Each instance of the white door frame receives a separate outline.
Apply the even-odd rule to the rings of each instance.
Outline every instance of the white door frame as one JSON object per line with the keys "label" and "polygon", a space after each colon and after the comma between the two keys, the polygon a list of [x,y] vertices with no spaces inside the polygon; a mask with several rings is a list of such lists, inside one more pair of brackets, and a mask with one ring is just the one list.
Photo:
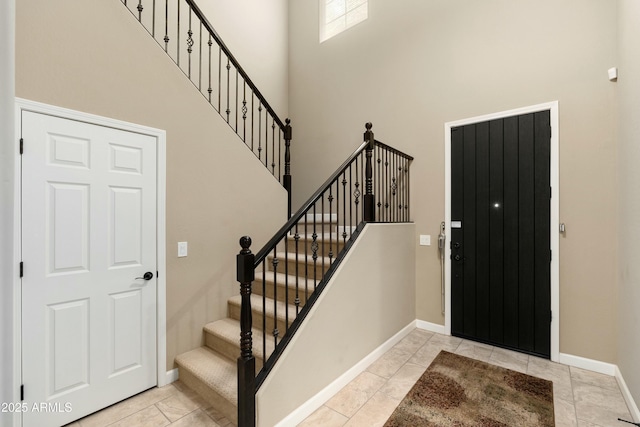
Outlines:
{"label": "white door frame", "polygon": [[[156,320],[157,356],[157,383],[158,387],[165,385],[170,382],[166,370],[166,132],[162,130],[73,110],[18,98],[16,98],[15,123],[16,142],[20,139],[21,131],[22,111],[28,111],[136,133],[150,136],[156,139],[157,153],[157,225],[156,233],[157,243],[157,316]],[[14,288],[14,358],[13,362],[14,384],[13,388],[17,393],[14,397],[14,402],[20,402],[19,392],[21,383],[22,371],[21,351],[22,321],[21,279],[16,277],[13,284]],[[15,170],[15,197],[14,204],[15,208],[14,261],[16,266],[20,263],[22,250],[21,241],[22,216],[21,211],[21,177],[22,171],[20,155],[16,149]],[[14,417],[14,426],[22,426],[21,414],[16,413]],[[25,149],[28,150],[28,140]]]}
{"label": "white door frame", "polygon": [[[550,121],[552,129],[551,136],[550,182],[552,189],[550,235],[552,255],[551,266],[551,309],[553,314],[551,324],[551,361],[559,362],[559,323],[560,317],[559,294],[559,263],[560,259],[559,244],[559,202],[560,198],[559,183],[559,119],[558,100],[526,107],[444,123],[445,163],[445,219],[446,235],[451,237],[451,129],[455,127],[507,117],[548,110],[550,111]],[[451,282],[450,273],[451,262],[450,258],[451,252],[449,245],[445,247],[445,333],[451,336]]]}

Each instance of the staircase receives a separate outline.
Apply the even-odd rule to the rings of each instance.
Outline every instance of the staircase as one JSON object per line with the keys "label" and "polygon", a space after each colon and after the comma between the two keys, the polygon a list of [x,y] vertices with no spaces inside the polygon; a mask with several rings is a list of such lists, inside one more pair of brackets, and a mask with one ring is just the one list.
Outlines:
{"label": "staircase", "polygon": [[251,239],[245,236],[239,240],[242,248],[236,259],[240,294],[227,300],[227,317],[206,324],[203,329],[205,345],[175,357],[180,380],[203,397],[223,418],[242,427],[256,425],[255,395],[355,240],[366,222],[409,222],[409,168],[412,157],[374,139],[371,122],[365,125],[364,141],[293,216],[291,210],[290,146],[292,134],[289,118],[282,122],[212,27],[193,0],[168,0],[162,5],[150,0],[119,0],[182,71],[200,93],[262,164],[288,192],[288,220],[267,244],[254,255],[250,249]]}
{"label": "staircase", "polygon": [[[275,351],[273,339],[263,340],[263,331],[272,334],[274,327],[281,331],[286,331],[304,305],[324,274],[333,263],[333,257],[343,249],[345,243],[338,224],[336,214],[316,215],[313,222],[313,214],[309,214],[297,223],[299,238],[297,242],[299,251],[295,252],[296,240],[293,234],[286,239],[287,251],[275,251],[276,255],[269,255],[266,271],[256,272],[256,279],[253,284],[252,307],[253,325],[252,336],[257,372],[264,366],[265,350],[267,357]],[[201,347],[178,356],[176,362],[179,368],[179,377],[182,382],[199,394],[222,415],[233,423],[237,425],[237,359],[240,354],[240,332],[241,296],[236,294],[227,301],[229,317],[206,324],[203,329],[205,345]],[[318,251],[328,256],[314,259],[303,248],[312,246],[315,241],[319,246]],[[318,229],[327,231],[314,239],[312,229],[313,225]],[[274,263],[273,259],[286,259],[289,263]],[[298,275],[294,275],[297,267]]]}

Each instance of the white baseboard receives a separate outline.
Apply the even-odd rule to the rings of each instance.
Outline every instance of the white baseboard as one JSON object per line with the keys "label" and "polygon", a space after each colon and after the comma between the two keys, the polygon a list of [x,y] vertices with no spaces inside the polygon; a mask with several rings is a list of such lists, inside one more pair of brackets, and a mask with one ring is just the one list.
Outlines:
{"label": "white baseboard", "polygon": [[562,353],[559,354],[559,363],[604,374],[614,377],[617,366],[613,364],[608,363],[573,355]]}
{"label": "white baseboard", "polygon": [[415,321],[413,321],[377,348],[355,365],[318,393],[300,406],[279,422],[275,427],[283,427],[297,425],[318,409],[330,398],[343,388],[365,370],[371,364],[411,332],[416,326]]}
{"label": "white baseboard", "polygon": [[179,378],[179,373],[178,368],[176,368],[166,372],[166,376],[165,383],[161,385],[166,385],[174,382],[178,380]]}
{"label": "white baseboard", "polygon": [[640,411],[632,395],[625,382],[621,372],[617,365],[615,368],[615,377],[617,381],[630,413],[631,413],[632,417],[635,422],[640,422]]}
{"label": "white baseboard", "polygon": [[421,320],[416,320],[416,326],[417,328],[440,334],[446,335],[445,329],[444,325],[442,325],[436,324]]}

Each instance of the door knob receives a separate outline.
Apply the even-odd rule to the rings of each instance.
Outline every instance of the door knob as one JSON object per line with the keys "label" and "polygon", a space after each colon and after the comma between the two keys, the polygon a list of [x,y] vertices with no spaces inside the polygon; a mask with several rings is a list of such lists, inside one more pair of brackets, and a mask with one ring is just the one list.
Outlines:
{"label": "door knob", "polygon": [[152,279],[153,277],[153,273],[151,272],[147,272],[141,277],[137,277],[135,278],[136,280],[141,279],[147,280],[147,281]]}

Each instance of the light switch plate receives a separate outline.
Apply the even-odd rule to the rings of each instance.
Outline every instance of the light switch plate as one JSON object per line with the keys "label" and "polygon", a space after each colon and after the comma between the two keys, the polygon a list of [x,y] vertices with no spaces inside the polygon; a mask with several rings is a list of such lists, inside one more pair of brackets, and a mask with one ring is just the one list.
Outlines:
{"label": "light switch plate", "polygon": [[188,253],[188,243],[186,242],[178,242],[178,257],[186,257]]}
{"label": "light switch plate", "polygon": [[429,235],[420,235],[420,245],[423,246],[430,246],[431,244],[431,236]]}

